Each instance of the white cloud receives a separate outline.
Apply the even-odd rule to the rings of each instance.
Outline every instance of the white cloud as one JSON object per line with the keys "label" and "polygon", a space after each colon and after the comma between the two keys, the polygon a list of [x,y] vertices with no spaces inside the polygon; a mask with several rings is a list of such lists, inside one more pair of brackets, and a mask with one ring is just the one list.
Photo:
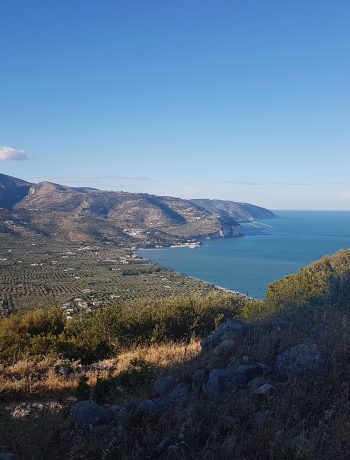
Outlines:
{"label": "white cloud", "polygon": [[24,150],[20,150],[12,147],[6,146],[0,146],[0,161],[16,161],[23,160],[27,159],[26,153]]}

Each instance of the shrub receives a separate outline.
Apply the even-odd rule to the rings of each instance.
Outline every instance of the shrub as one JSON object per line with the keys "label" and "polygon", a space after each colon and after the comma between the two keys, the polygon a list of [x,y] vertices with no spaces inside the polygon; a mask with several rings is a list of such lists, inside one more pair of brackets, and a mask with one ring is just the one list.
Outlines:
{"label": "shrub", "polygon": [[173,341],[188,341],[194,336],[201,337],[208,334],[224,321],[238,317],[245,302],[244,297],[224,292],[220,292],[205,296],[196,296],[155,301],[145,300],[135,301],[122,307],[107,307],[88,314],[84,314],[69,321],[65,320],[63,314],[59,309],[39,310],[20,316],[14,316],[0,322],[0,358],[7,361],[15,360],[28,355],[40,357],[51,354],[57,354],[69,359],[80,360],[84,363],[89,363],[115,355],[119,350],[137,344],[159,343]]}
{"label": "shrub", "polygon": [[59,337],[64,330],[66,322],[62,312],[57,308],[53,308],[48,310],[38,310],[26,313],[21,316],[14,316],[0,321],[0,356],[2,360],[11,361],[15,361],[25,356],[42,356],[57,352]]}
{"label": "shrub", "polygon": [[290,316],[294,318],[298,315],[302,313],[304,317],[308,314],[313,316],[317,310],[320,313],[325,310],[336,309],[342,311],[348,311],[350,306],[350,250],[340,251],[332,256],[327,256],[317,261],[302,269],[296,274],[287,276],[282,279],[275,282],[270,285],[264,302],[250,302],[244,305],[243,310],[243,316],[250,319],[260,319],[261,317],[282,316]]}

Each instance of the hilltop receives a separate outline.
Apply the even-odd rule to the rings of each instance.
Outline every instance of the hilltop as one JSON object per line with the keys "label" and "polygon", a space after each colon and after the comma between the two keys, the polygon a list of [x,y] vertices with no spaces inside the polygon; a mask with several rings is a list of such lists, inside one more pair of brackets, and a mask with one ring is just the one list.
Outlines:
{"label": "hilltop", "polygon": [[[245,232],[235,218],[240,214],[248,216],[248,209],[264,209],[249,205],[240,205],[232,202],[225,202],[227,210],[221,210],[217,207],[202,206],[197,202],[168,196],[158,196],[145,193],[133,193],[118,191],[107,191],[84,187],[70,187],[45,181],[37,184],[31,183],[6,175],[0,174],[0,215],[1,219],[0,232],[21,236],[38,236],[55,237],[75,242],[92,241],[114,241],[123,244],[145,246],[162,246],[196,239],[230,237],[242,236]],[[231,208],[237,209],[236,214],[230,212],[228,203],[232,203]],[[269,210],[264,210],[266,215],[272,214]],[[253,215],[251,210],[249,216]]]}
{"label": "hilltop", "polygon": [[257,219],[266,219],[275,218],[276,216],[273,212],[265,208],[254,205],[247,203],[236,202],[227,200],[203,199],[192,199],[191,201],[197,205],[205,209],[210,212],[217,212],[223,215],[228,216],[239,222],[246,222],[251,221]]}

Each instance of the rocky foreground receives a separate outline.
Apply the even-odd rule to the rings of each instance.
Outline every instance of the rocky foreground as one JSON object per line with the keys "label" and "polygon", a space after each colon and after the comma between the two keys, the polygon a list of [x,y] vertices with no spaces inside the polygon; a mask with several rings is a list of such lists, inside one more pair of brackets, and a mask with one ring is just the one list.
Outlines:
{"label": "rocky foreground", "polygon": [[[305,340],[282,351],[280,347],[284,337],[291,337],[296,332],[295,325],[289,322],[266,323],[262,326],[266,336],[275,346],[268,362],[259,361],[256,356],[235,354],[246,345],[257,332],[255,325],[236,320],[225,323],[201,343],[201,355],[193,361],[187,371],[181,375],[171,374],[161,376],[155,380],[150,390],[151,398],[127,401],[123,404],[104,406],[90,400],[79,401],[72,406],[67,420],[72,424],[64,433],[64,438],[72,440],[78,434],[88,442],[89,438],[100,438],[106,443],[111,442],[122,445],[131,437],[135,435],[135,424],[147,431],[150,425],[161,423],[179,413],[191,414],[208,406],[212,410],[215,405],[229,404],[232,400],[246,398],[257,408],[253,414],[249,414],[252,430],[274,423],[275,414],[273,408],[285,390],[285,383],[302,381],[305,386],[326,372],[330,364],[330,357],[325,344],[329,330],[320,324],[307,324],[303,331]],[[194,456],[183,430],[176,427],[166,432],[150,447],[144,452],[145,458],[177,459],[182,458],[202,458]],[[212,417],[217,418],[217,431],[223,440],[234,433],[239,433],[241,422],[238,412],[218,416],[214,412]],[[307,434],[301,430],[297,434],[290,433],[289,439],[284,448],[287,455],[306,454],[310,445]],[[275,436],[285,436],[282,431]],[[187,427],[187,431],[191,431],[195,427]],[[256,458],[262,458],[258,452]],[[211,434],[209,429],[206,436]]]}

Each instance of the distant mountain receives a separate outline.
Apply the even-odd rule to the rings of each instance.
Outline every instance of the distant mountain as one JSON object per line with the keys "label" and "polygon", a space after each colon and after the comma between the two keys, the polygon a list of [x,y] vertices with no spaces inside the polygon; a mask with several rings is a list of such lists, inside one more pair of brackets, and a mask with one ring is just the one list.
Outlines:
{"label": "distant mountain", "polygon": [[74,241],[112,240],[137,245],[166,245],[191,239],[229,237],[240,236],[244,233],[241,226],[227,214],[220,215],[207,210],[190,201],[172,197],[135,193],[105,191],[89,188],[75,188],[47,182],[33,184],[0,174],[0,187],[2,192],[0,206],[4,209],[0,210],[0,231],[18,235],[40,235],[63,238]]}
{"label": "distant mountain", "polygon": [[23,180],[2,174],[0,174],[0,208],[4,208],[9,209],[17,203],[19,202],[27,195],[32,184]]}
{"label": "distant mountain", "polygon": [[226,215],[230,217],[239,222],[246,222],[257,219],[267,219],[276,217],[276,215],[271,211],[267,209],[257,206],[251,204],[224,200],[200,199],[193,199],[191,202],[205,209],[210,212],[214,213],[216,212],[222,215]]}

